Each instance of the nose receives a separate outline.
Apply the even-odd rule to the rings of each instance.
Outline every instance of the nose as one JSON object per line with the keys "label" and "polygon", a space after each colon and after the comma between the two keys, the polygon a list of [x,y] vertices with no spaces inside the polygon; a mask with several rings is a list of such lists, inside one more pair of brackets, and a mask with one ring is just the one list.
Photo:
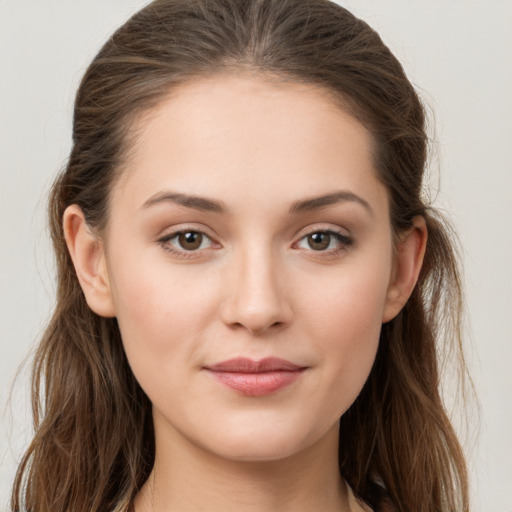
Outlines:
{"label": "nose", "polygon": [[264,251],[247,251],[235,259],[229,269],[228,284],[225,289],[226,294],[222,309],[222,321],[231,328],[245,329],[253,334],[259,334],[287,326],[292,320],[292,309],[286,295],[286,279],[283,273],[283,267],[272,254],[271,249]]}

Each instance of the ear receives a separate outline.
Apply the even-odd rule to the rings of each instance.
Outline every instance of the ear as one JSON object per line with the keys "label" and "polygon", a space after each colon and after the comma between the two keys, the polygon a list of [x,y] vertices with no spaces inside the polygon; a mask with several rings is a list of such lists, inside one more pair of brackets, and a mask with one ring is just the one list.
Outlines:
{"label": "ear", "polygon": [[66,243],[74,265],[77,276],[89,307],[97,314],[104,317],[115,317],[115,311],[112,299],[104,252],[103,243],[91,230],[87,224],[81,208],[75,204],[70,206],[65,210],[63,218],[63,225]]}
{"label": "ear", "polygon": [[413,226],[400,240],[395,256],[394,269],[387,293],[386,302],[383,315],[383,324],[393,319],[402,309],[411,295],[416,284],[420,273],[424,258],[428,234],[424,217],[418,216],[413,219]]}

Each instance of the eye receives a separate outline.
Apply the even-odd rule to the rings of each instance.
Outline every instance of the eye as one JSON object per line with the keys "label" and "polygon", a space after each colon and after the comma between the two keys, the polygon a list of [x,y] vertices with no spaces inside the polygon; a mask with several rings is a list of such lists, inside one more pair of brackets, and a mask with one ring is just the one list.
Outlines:
{"label": "eye", "polygon": [[334,231],[324,230],[323,231],[319,230],[319,231],[312,232],[301,238],[297,244],[298,248],[320,252],[329,252],[338,250],[352,243],[352,239],[350,237]]}
{"label": "eye", "polygon": [[172,251],[179,252],[192,252],[209,248],[214,245],[212,241],[206,234],[199,231],[190,230],[186,230],[168,235],[158,241],[166,248]]}

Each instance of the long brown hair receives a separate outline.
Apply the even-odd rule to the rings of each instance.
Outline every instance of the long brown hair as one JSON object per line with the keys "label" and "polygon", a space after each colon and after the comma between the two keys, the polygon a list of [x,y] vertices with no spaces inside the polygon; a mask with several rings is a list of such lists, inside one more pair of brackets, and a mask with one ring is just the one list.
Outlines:
{"label": "long brown hair", "polygon": [[154,461],[154,438],[150,402],[137,383],[126,361],[116,320],[99,317],[88,308],[68,254],[61,225],[64,209],[73,203],[81,207],[89,225],[100,234],[108,221],[110,190],[128,154],[133,125],[139,116],[159,103],[174,86],[196,77],[245,69],[252,72],[321,86],[330,91],[345,109],[360,120],[373,134],[375,167],[390,196],[392,226],[396,236],[411,227],[413,216],[424,215],[429,233],[424,265],[417,286],[402,312],[382,328],[379,350],[371,374],[359,397],[341,419],[339,470],[358,496],[377,510],[428,512],[468,511],[467,475],[462,452],[444,408],[440,393],[439,355],[452,346],[463,368],[460,333],[461,286],[451,231],[422,195],[428,143],[423,106],[399,63],[374,30],[345,9],[327,0],[157,0],[138,12],[107,41],[86,72],[79,89],[74,110],[73,145],[68,164],[56,180],[49,201],[49,219],[57,264],[58,286],[56,308],[37,351],[33,371],[33,400],[35,436],[19,466],[12,497],[12,510],[90,512],[122,509],[144,484]]}

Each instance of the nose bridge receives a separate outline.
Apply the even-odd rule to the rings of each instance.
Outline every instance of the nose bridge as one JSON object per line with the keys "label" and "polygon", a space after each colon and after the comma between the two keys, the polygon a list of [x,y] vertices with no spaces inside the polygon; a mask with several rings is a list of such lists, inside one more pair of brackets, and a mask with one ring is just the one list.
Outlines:
{"label": "nose bridge", "polygon": [[231,284],[224,310],[224,321],[231,326],[242,326],[253,333],[266,331],[269,327],[282,326],[289,322],[291,313],[284,287],[284,280],[281,274],[283,266],[278,255],[270,243],[263,243],[253,239],[239,246],[234,252],[229,271]]}

